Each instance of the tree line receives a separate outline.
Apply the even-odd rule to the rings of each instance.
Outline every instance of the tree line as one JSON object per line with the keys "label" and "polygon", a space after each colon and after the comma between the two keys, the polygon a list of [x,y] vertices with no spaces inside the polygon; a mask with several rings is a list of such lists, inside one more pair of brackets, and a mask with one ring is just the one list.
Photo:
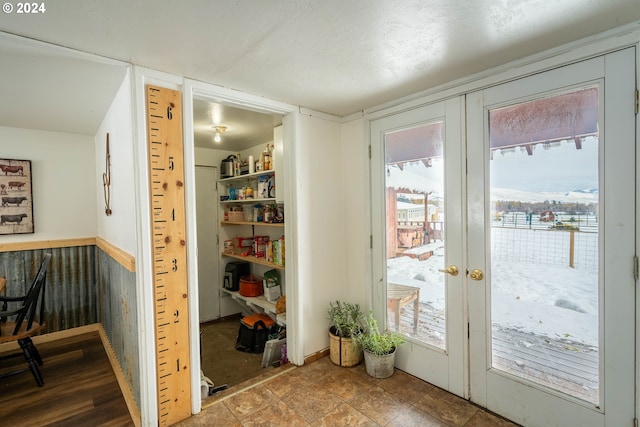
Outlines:
{"label": "tree line", "polygon": [[494,204],[496,212],[521,212],[539,214],[545,211],[564,212],[570,215],[583,214],[591,213],[592,214],[596,214],[598,209],[597,203],[585,203],[573,202],[569,203],[552,200],[546,200],[542,202],[501,201],[496,201]]}

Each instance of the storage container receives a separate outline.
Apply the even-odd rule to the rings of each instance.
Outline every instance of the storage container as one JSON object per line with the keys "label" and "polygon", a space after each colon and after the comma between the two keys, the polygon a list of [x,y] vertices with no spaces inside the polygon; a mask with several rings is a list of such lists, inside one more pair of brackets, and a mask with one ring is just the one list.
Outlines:
{"label": "storage container", "polygon": [[244,217],[244,221],[249,222],[251,222],[253,219],[253,206],[249,205],[244,205],[243,208]]}
{"label": "storage container", "polygon": [[263,291],[263,286],[261,277],[250,274],[249,276],[241,277],[239,285],[239,291],[240,295],[247,297],[256,297],[262,295]]}

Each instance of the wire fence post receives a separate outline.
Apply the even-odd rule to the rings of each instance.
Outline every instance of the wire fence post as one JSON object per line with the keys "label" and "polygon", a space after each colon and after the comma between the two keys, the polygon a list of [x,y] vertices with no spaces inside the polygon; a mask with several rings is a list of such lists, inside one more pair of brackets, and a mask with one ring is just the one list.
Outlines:
{"label": "wire fence post", "polygon": [[570,234],[570,239],[569,252],[570,250],[569,257],[569,266],[574,269],[574,264],[575,244],[575,231],[571,229]]}

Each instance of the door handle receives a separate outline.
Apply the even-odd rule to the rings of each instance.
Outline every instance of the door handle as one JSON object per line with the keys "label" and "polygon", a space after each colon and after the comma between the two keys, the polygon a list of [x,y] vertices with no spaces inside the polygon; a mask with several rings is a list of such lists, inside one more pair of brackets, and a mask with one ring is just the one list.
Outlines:
{"label": "door handle", "polygon": [[440,272],[443,272],[449,274],[453,276],[457,276],[459,272],[458,268],[454,265],[450,265],[444,269],[439,269]]}
{"label": "door handle", "polygon": [[470,275],[469,275],[472,280],[480,281],[481,280],[484,278],[484,275],[482,271],[478,269],[475,269],[471,271]]}

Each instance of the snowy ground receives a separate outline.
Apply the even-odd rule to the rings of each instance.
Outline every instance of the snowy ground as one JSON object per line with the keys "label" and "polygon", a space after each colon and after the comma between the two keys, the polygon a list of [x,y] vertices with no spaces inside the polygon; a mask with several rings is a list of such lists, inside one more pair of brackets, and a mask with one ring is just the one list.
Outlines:
{"label": "snowy ground", "polygon": [[[493,325],[502,329],[514,329],[553,339],[562,338],[594,347],[598,346],[598,318],[597,273],[578,270],[568,267],[508,261],[495,259],[492,263],[490,276],[491,290],[491,320]],[[444,250],[443,243],[439,241],[422,248],[432,250],[434,255],[423,262],[406,256],[388,260],[388,282],[420,287],[420,301],[431,305],[437,310],[444,310],[445,304],[444,282],[446,275],[437,270],[444,267]]]}

